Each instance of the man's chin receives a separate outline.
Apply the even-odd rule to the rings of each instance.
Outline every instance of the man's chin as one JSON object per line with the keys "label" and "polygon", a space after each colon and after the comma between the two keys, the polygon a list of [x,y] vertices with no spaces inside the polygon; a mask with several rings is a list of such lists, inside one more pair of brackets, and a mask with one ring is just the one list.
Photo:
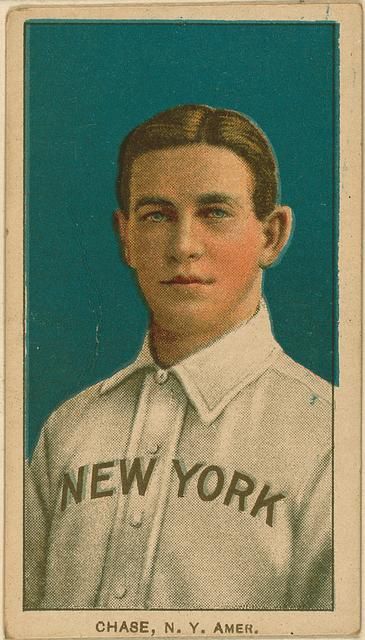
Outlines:
{"label": "man's chin", "polygon": [[212,318],[211,310],[206,308],[206,305],[197,303],[193,304],[185,304],[175,305],[166,310],[166,308],[160,313],[157,309],[153,316],[154,322],[162,329],[170,332],[185,333],[190,333],[203,330],[220,322],[216,310]]}

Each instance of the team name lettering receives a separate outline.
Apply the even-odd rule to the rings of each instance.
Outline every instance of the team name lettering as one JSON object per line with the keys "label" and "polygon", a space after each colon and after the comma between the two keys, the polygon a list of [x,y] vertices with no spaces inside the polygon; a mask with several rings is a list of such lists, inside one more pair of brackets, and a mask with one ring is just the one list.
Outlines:
{"label": "team name lettering", "polygon": [[[177,483],[177,497],[182,498],[186,497],[189,485],[194,482],[198,497],[204,502],[210,502],[220,498],[224,506],[236,505],[239,511],[248,512],[252,517],[256,517],[261,510],[266,509],[266,524],[272,528],[274,517],[274,510],[276,503],[286,498],[284,493],[272,493],[270,485],[266,483],[260,488],[253,478],[247,474],[239,471],[234,471],[232,475],[228,476],[227,471],[216,465],[207,465],[197,463],[187,470],[182,460],[172,459],[172,471]],[[64,473],[61,497],[61,511],[65,510],[67,506],[73,502],[77,504],[86,499],[88,494],[91,500],[113,496],[119,490],[124,495],[128,495],[132,489],[137,490],[138,494],[144,496],[147,490],[156,466],[157,457],[149,458],[147,462],[139,457],[132,460],[123,459],[92,464],[91,470],[88,464],[79,467],[76,474],[72,471]]]}

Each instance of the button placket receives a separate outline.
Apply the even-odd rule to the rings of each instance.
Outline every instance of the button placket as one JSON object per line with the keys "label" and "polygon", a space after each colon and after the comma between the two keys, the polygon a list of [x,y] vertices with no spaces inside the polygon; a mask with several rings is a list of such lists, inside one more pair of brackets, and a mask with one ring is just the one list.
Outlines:
{"label": "button placket", "polygon": [[[135,535],[140,534],[140,530],[134,529],[128,525],[129,505],[128,496],[124,495],[120,489],[109,547],[104,567],[98,606],[107,607],[109,603],[115,599],[115,593],[119,593],[120,575],[117,568],[121,557],[126,557],[128,554],[124,546],[124,542],[126,535],[133,536],[132,532],[135,531]],[[147,374],[143,386],[139,399],[136,416],[133,424],[131,427],[131,435],[127,453],[123,455],[130,460],[137,458],[148,409],[150,393],[154,385],[152,374]],[[136,542],[133,538],[132,545]]]}
{"label": "button placket", "polygon": [[163,388],[165,399],[164,405],[162,434],[167,432],[166,450],[160,460],[159,472],[150,488],[150,500],[154,506],[151,525],[148,538],[148,542],[137,598],[148,609],[151,605],[151,588],[158,544],[171,485],[172,460],[176,455],[187,404],[186,397],[177,392],[180,383],[172,376],[171,388]]}
{"label": "button placket", "polygon": [[[101,601],[106,608],[113,601],[117,603],[117,594],[123,591],[119,586],[119,578],[117,566],[124,567],[128,574],[135,577],[134,583],[128,586],[127,604],[133,607],[143,603],[148,592],[155,552],[165,504],[169,488],[169,477],[171,473],[171,461],[175,454],[186,404],[176,392],[177,380],[165,370],[160,370],[148,377],[149,394],[143,392],[141,398],[145,398],[145,411],[138,410],[138,414],[143,420],[143,425],[139,420],[140,438],[133,433],[137,425],[136,421],[132,428],[133,451],[128,451],[127,456],[130,460],[137,457],[143,458],[156,455],[161,449],[161,441],[166,438],[163,448],[163,455],[158,457],[144,496],[138,494],[135,482],[128,496],[120,496],[124,502],[123,519],[120,519],[119,532],[115,531],[114,546],[114,573],[110,586],[108,598],[107,591]],[[158,372],[158,382],[155,376]]]}
{"label": "button placket", "polygon": [[165,369],[157,369],[154,374],[154,381],[159,386],[155,389],[154,398],[149,407],[144,431],[142,439],[144,452],[152,456],[162,453],[162,441],[169,435],[169,424],[171,413],[174,409],[173,393],[174,377],[170,375],[169,371]]}

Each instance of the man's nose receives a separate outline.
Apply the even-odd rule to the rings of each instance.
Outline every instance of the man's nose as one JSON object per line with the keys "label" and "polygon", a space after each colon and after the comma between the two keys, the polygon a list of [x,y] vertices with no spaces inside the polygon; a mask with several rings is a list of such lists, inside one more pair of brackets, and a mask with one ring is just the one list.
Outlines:
{"label": "man's nose", "polygon": [[204,252],[204,248],[201,236],[199,232],[199,226],[193,218],[187,216],[175,222],[172,226],[170,240],[170,245],[168,248],[169,258],[177,262],[181,262],[200,259]]}

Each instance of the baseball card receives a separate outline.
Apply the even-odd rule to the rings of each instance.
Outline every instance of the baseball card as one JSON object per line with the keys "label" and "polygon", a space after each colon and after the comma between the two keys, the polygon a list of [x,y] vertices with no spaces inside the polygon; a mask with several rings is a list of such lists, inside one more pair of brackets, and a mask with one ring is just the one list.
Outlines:
{"label": "baseball card", "polygon": [[158,3],[16,5],[6,16],[6,410],[5,624],[7,638],[233,638],[271,636],[350,636],[360,631],[361,233],[361,35],[362,8],[356,3]]}

